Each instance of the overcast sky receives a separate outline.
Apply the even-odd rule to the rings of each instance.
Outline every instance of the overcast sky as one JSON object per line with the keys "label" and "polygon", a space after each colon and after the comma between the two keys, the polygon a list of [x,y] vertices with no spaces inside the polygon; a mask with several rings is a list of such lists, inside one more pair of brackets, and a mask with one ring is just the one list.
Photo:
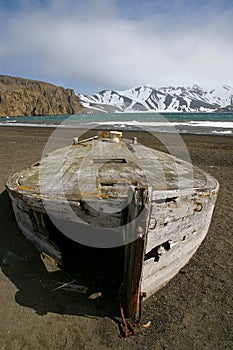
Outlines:
{"label": "overcast sky", "polygon": [[133,0],[17,0],[0,0],[0,74],[17,76],[45,81],[66,87],[74,88],[76,92],[91,94],[104,89],[122,90],[147,83],[157,86],[174,85],[191,85],[195,83],[207,88],[222,84],[233,85],[233,0],[227,0]]}

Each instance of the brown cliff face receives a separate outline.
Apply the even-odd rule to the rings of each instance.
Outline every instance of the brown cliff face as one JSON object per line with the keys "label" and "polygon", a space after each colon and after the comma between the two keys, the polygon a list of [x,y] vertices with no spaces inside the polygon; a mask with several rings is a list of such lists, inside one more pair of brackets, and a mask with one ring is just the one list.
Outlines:
{"label": "brown cliff face", "polygon": [[68,114],[78,113],[83,108],[78,98],[72,89],[66,89],[48,83],[37,81],[20,78],[5,76],[0,75],[0,117],[9,116],[30,116]]}

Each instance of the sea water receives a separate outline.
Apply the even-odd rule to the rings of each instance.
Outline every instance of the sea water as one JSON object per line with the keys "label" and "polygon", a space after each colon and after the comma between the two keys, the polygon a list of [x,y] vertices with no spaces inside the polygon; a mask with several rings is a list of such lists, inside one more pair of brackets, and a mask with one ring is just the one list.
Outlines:
{"label": "sea water", "polygon": [[217,135],[233,136],[233,113],[152,113],[146,112],[148,113],[114,113],[98,114],[93,113],[89,114],[65,115],[44,116],[16,117],[8,117],[0,118],[0,125],[11,126],[58,127],[66,127],[87,128],[102,127],[105,129],[132,130],[148,130],[154,132],[161,132],[202,134]]}

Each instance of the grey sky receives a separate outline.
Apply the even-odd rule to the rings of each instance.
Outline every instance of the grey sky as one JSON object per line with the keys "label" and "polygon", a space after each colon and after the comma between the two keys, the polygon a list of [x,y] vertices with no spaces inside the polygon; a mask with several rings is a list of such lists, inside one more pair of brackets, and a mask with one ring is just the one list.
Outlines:
{"label": "grey sky", "polygon": [[122,1],[104,0],[68,1],[27,1],[23,0],[18,7],[4,5],[4,1],[0,1],[0,74],[13,75],[42,80],[61,85],[74,88],[76,92],[93,93],[101,89],[126,89],[130,87],[148,83],[158,86],[167,85],[191,85],[196,83],[205,87],[213,87],[222,83],[232,85],[233,67],[233,47],[232,43],[233,31],[233,7],[229,1],[207,1],[201,5],[191,1],[189,7],[184,0],[170,2],[172,6],[165,6],[163,1],[149,1],[142,2]]}

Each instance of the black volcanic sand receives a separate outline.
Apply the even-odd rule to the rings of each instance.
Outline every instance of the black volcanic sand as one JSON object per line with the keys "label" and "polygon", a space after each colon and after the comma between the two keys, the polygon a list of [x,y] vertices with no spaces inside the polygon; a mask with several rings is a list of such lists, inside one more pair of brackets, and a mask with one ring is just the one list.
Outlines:
{"label": "black volcanic sand", "polygon": [[[192,158],[192,162],[216,177],[220,184],[220,190],[210,229],[206,238],[196,254],[177,276],[160,291],[144,303],[143,324],[151,320],[151,325],[147,330],[125,340],[120,338],[118,328],[113,318],[116,314],[115,308],[108,299],[103,298],[88,300],[86,295],[61,290],[53,291],[58,282],[69,282],[69,276],[63,272],[48,273],[40,259],[38,252],[22,235],[16,225],[4,184],[8,176],[21,169],[25,168],[40,159],[45,144],[53,129],[48,128],[12,127],[0,127],[0,162],[1,166],[0,183],[0,260],[8,250],[27,260],[12,259],[9,264],[1,267],[0,278],[0,349],[12,350],[21,349],[73,349],[101,349],[146,349],[150,350],[161,349],[233,349],[232,320],[232,282],[233,278],[232,267],[233,247],[232,232],[233,142],[233,137],[184,135],[183,138]],[[164,145],[141,132],[132,134],[149,146],[164,150]],[[173,149],[177,148],[172,136],[168,136]],[[183,150],[179,150],[180,157],[183,157]]]}

